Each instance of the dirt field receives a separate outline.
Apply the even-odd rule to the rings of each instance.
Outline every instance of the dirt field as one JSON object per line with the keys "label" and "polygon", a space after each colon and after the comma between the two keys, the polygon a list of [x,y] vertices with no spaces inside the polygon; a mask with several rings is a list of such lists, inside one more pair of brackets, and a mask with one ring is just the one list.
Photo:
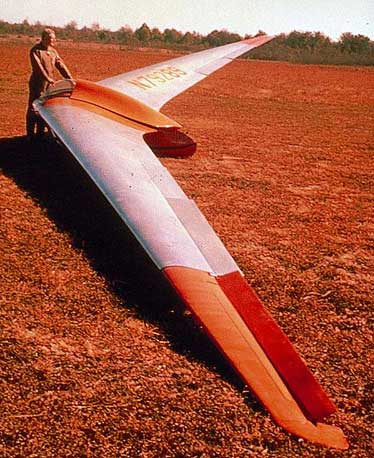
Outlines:
{"label": "dirt field", "polygon": [[[325,67],[237,60],[168,104],[163,111],[185,126],[185,131],[199,143],[196,155],[186,160],[163,159],[184,190],[195,199],[263,301],[299,351],[339,409],[328,421],[342,428],[350,440],[350,451],[338,452],[307,443],[282,431],[236,378],[186,316],[175,310],[173,299],[154,294],[152,284],[139,268],[133,269],[134,254],[126,243],[121,244],[105,213],[74,167],[68,166],[62,151],[50,144],[31,149],[23,137],[28,74],[28,44],[0,39],[0,98],[1,110],[0,143],[0,250],[0,316],[1,344],[0,457],[108,457],[179,458],[304,457],[373,457],[373,327],[374,231],[373,208],[374,182],[374,70],[369,68]],[[76,77],[95,80],[172,57],[165,53],[124,51],[119,48],[60,44],[60,51]]]}

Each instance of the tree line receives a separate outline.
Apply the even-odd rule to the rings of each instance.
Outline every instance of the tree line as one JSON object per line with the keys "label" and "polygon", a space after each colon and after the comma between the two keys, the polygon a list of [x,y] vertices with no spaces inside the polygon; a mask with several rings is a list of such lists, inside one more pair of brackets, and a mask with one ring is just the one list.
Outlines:
{"label": "tree line", "polygon": [[[330,64],[361,65],[374,65],[374,41],[363,35],[356,35],[348,32],[341,35],[338,41],[334,41],[320,32],[306,32],[294,31],[290,33],[278,35],[275,39],[262,47],[255,49],[245,57],[253,59],[280,60],[301,63]],[[187,32],[183,33],[173,28],[161,31],[157,28],[151,28],[145,23],[135,30],[128,26],[121,27],[117,32],[102,28],[97,22],[88,27],[79,28],[74,20],[62,27],[53,27],[59,39],[86,42],[111,43],[126,47],[139,47],[170,48],[185,51],[193,51],[226,44],[247,38],[251,38],[251,34],[243,36],[224,30],[214,30],[207,35],[203,35],[196,32]],[[10,23],[0,20],[0,36],[14,35],[35,37],[39,35],[46,25],[39,22],[31,25],[26,19],[21,23]],[[259,35],[265,32],[259,31]]]}

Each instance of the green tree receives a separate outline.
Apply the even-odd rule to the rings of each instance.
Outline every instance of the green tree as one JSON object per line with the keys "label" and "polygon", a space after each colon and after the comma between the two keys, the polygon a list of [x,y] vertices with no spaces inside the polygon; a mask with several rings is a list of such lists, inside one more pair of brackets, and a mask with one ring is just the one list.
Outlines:
{"label": "green tree", "polygon": [[128,26],[124,26],[120,28],[116,35],[118,40],[121,44],[131,44],[134,40],[134,33],[132,29]]}
{"label": "green tree", "polygon": [[20,33],[30,35],[28,34],[32,34],[32,27],[28,21],[27,19],[24,19],[21,25],[20,29]]}
{"label": "green tree", "polygon": [[340,38],[339,42],[343,52],[347,52],[350,54],[354,53],[361,54],[368,53],[371,47],[369,38],[361,34],[357,35],[353,35],[352,33],[343,33]]}
{"label": "green tree", "polygon": [[163,40],[163,35],[161,31],[157,28],[153,28],[151,31],[151,40],[155,42],[162,42]]}
{"label": "green tree", "polygon": [[111,41],[112,41],[112,35],[110,31],[108,30],[103,29],[96,32],[96,35],[99,41],[102,42],[107,43]]}
{"label": "green tree", "polygon": [[11,33],[11,26],[8,22],[1,20],[0,21],[0,34],[4,34]]}
{"label": "green tree", "polygon": [[201,35],[196,33],[197,32],[190,33],[192,32],[186,32],[181,39],[181,43],[187,46],[191,46],[201,44],[202,38],[202,36]]}
{"label": "green tree", "polygon": [[207,36],[204,40],[210,46],[219,46],[237,41],[241,40],[242,38],[240,35],[228,32],[227,30],[223,30],[219,31],[215,30],[210,33]]}
{"label": "green tree", "polygon": [[78,35],[78,26],[76,21],[72,21],[67,24],[66,24],[62,30],[62,37],[65,38],[76,39]]}
{"label": "green tree", "polygon": [[135,36],[139,41],[143,43],[147,43],[151,40],[152,34],[150,29],[146,23],[143,23],[141,27],[135,30]]}
{"label": "green tree", "polygon": [[166,43],[173,44],[179,43],[182,39],[183,36],[182,33],[173,28],[174,29],[168,29],[168,28],[164,30],[163,34],[163,38]]}

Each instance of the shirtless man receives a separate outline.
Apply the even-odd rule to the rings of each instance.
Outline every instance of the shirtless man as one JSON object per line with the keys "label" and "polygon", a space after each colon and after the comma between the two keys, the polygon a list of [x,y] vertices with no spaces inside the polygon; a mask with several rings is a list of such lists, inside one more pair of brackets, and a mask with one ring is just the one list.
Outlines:
{"label": "shirtless man", "polygon": [[26,126],[27,136],[30,140],[43,135],[44,129],[44,123],[34,110],[32,105],[33,101],[39,97],[50,85],[54,83],[54,68],[57,68],[63,78],[72,79],[71,73],[66,66],[54,47],[56,40],[55,32],[51,28],[46,28],[41,35],[41,41],[35,45],[30,51],[30,58],[32,69],[32,73],[29,82],[29,96],[26,120]]}

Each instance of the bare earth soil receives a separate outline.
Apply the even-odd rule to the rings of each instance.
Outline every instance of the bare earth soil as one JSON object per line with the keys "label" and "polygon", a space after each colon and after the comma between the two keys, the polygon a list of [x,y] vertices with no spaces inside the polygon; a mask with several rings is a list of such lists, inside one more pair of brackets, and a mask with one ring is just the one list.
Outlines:
{"label": "bare earth soil", "polygon": [[[27,42],[0,39],[0,207],[1,215],[0,304],[1,355],[0,366],[0,457],[223,457],[373,457],[373,327],[374,231],[373,208],[374,180],[374,72],[372,68],[306,66],[283,63],[237,60],[171,102],[162,110],[185,126],[185,131],[199,143],[196,155],[186,160],[162,159],[187,194],[194,198],[266,305],[336,404],[339,411],[327,421],[343,428],[352,446],[345,452],[332,451],[292,437],[276,425],[247,389],[237,379],[185,313],[179,311],[171,294],[156,290],[154,279],[136,260],[131,242],[123,241],[107,210],[63,150],[49,143],[30,148],[23,136],[29,67]],[[58,48],[76,77],[96,80],[172,57],[168,52],[121,50],[117,47],[59,44]]]}

